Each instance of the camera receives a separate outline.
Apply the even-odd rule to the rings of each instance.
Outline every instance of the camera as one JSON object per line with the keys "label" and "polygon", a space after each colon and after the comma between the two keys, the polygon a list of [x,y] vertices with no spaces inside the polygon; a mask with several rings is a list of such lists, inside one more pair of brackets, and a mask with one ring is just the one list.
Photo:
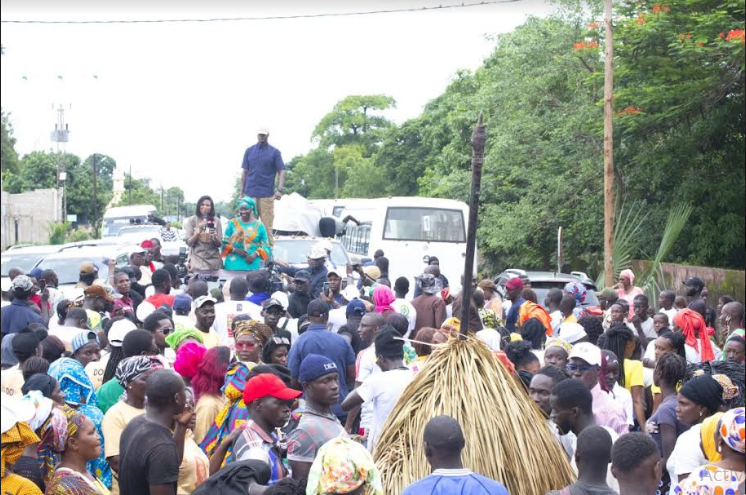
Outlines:
{"label": "camera", "polygon": [[272,259],[267,259],[263,264],[263,270],[267,275],[267,293],[272,294],[279,291],[283,291],[284,287],[282,280],[277,269],[276,265]]}
{"label": "camera", "polygon": [[179,248],[178,263],[176,266],[177,270],[177,274],[180,279],[183,280],[187,277],[188,272],[186,264],[187,252],[187,248],[183,246]]}

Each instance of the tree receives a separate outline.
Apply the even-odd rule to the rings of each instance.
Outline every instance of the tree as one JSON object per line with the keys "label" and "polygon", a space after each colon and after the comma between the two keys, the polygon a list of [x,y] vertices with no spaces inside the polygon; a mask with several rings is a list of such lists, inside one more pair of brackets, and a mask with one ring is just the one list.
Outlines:
{"label": "tree", "polygon": [[116,206],[139,205],[154,205],[158,211],[160,204],[160,197],[150,186],[150,178],[134,178],[129,173],[125,173],[125,191],[122,198]]}
{"label": "tree", "polygon": [[18,175],[11,181],[8,187],[9,191],[15,193],[27,191],[35,189],[55,188],[57,184],[57,160],[64,156],[53,152],[35,151],[31,153],[23,156],[20,162]]}
{"label": "tree", "polygon": [[67,180],[65,192],[67,196],[67,212],[78,216],[78,223],[89,222],[97,230],[107,204],[111,201],[113,194],[113,171],[116,166],[116,161],[106,154],[95,153],[96,165],[96,192],[94,197],[93,178],[93,168],[94,154],[81,161],[77,156],[67,155],[66,165],[67,175]]}
{"label": "tree", "polygon": [[327,149],[333,146],[342,146],[350,144],[364,145],[366,152],[365,157],[372,155],[376,147],[382,140],[385,130],[392,126],[391,122],[382,116],[372,112],[375,111],[382,111],[394,108],[396,104],[394,98],[384,95],[350,95],[337,103],[331,112],[324,116],[314,130],[312,137],[319,141],[319,147]]}
{"label": "tree", "polygon": [[10,174],[17,175],[19,172],[19,164],[18,155],[14,147],[17,140],[13,136],[13,128],[8,114],[0,110],[0,118],[2,138],[1,147],[0,160],[3,177],[3,183],[6,183],[6,173],[9,179]]}

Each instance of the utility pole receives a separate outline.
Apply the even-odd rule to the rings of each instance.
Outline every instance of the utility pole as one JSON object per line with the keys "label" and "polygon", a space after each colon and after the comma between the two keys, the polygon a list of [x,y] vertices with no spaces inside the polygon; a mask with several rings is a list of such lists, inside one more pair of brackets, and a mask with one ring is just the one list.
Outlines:
{"label": "utility pole", "polygon": [[95,152],[92,157],[93,184],[93,207],[92,212],[93,212],[94,232],[96,238],[100,237],[99,236],[98,227],[98,209],[97,186],[97,164],[96,160],[97,156]]}
{"label": "utility pole", "polygon": [[607,288],[614,285],[615,272],[614,267],[614,190],[613,161],[613,47],[612,20],[612,0],[605,0],[605,13],[604,18],[606,42],[605,49],[604,105],[604,234],[604,283]]}
{"label": "utility pole", "polygon": [[132,206],[132,170],[131,165],[130,163],[129,170],[129,183],[128,200],[128,204]]}
{"label": "utility pole", "polygon": [[56,179],[57,190],[61,200],[60,221],[63,222],[67,220],[65,187],[66,175],[66,170],[63,156],[64,148],[64,144],[68,142],[69,138],[69,131],[68,126],[65,122],[65,110],[61,103],[57,111],[57,120],[54,131],[51,132],[51,141],[56,143],[57,161],[57,181]]}

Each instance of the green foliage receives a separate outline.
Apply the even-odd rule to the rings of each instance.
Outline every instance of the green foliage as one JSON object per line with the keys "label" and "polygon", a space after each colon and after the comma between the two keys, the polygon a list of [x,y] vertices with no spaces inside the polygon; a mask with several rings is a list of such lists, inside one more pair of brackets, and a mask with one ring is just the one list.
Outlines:
{"label": "green foliage", "polygon": [[120,201],[115,206],[121,206],[149,204],[155,206],[158,210],[160,203],[160,197],[150,186],[150,178],[133,178],[129,173],[125,173],[125,191]]}
{"label": "green foliage", "polygon": [[66,237],[67,233],[71,226],[70,222],[54,223],[56,222],[49,222],[47,229],[49,236],[49,244],[54,245],[58,245],[62,244],[66,242]]}
{"label": "green foliage", "polygon": [[18,174],[19,170],[19,164],[18,155],[14,147],[16,142],[13,136],[13,129],[9,114],[0,111],[1,141],[0,160],[3,177],[3,183],[6,183],[6,174]]}
{"label": "green foliage", "polygon": [[351,95],[338,102],[330,113],[323,117],[312,133],[312,137],[318,141],[320,148],[328,149],[333,146],[338,147],[353,144],[365,146],[368,157],[383,139],[384,131],[393,125],[387,119],[372,112],[395,108],[396,104],[394,99],[385,95]]}
{"label": "green foliage", "polygon": [[66,237],[66,242],[77,242],[89,240],[94,238],[90,232],[82,228],[78,228],[69,232]]}
{"label": "green foliage", "polygon": [[[116,163],[114,159],[104,154],[96,153],[82,161],[76,156],[67,154],[67,181],[65,190],[67,197],[67,213],[78,215],[78,222],[89,222],[95,226],[99,224],[107,205],[111,200],[113,193],[113,173]],[[94,196],[93,179],[93,163],[94,155],[96,162],[96,192]]]}

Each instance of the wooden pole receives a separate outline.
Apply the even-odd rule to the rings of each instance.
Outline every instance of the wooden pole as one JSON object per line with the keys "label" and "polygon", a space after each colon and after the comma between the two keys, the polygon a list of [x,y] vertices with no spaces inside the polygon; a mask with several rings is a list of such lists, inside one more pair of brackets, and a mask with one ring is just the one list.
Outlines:
{"label": "wooden pole", "polygon": [[472,293],[473,291],[472,280],[476,247],[476,235],[478,220],[479,200],[481,184],[482,167],[484,160],[484,148],[487,137],[483,120],[483,113],[480,111],[479,119],[471,135],[472,155],[472,179],[470,195],[465,264],[463,280],[462,296],[462,305],[460,334],[465,337],[468,331],[469,317]]}
{"label": "wooden pole", "polygon": [[614,249],[614,202],[613,149],[613,51],[612,18],[612,0],[605,0],[605,14],[604,19],[606,39],[605,48],[604,108],[604,272],[605,276],[604,283],[607,288],[613,286],[615,277],[613,253]]}

